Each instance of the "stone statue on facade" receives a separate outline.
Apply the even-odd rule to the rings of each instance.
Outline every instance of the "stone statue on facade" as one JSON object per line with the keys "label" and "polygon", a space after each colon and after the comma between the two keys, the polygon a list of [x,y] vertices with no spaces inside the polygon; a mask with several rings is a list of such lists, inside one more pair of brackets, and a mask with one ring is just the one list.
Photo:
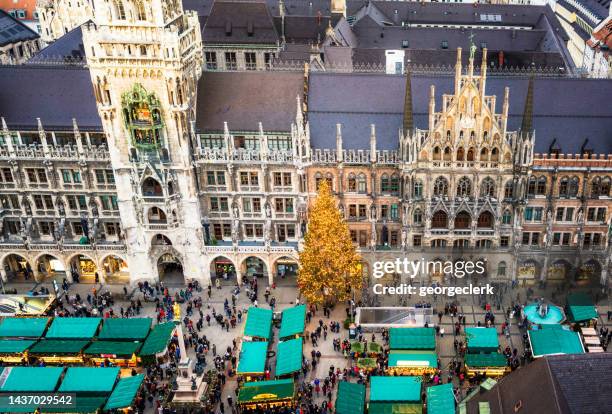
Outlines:
{"label": "stone statue on facade", "polygon": [[401,237],[401,241],[402,249],[405,250],[407,249],[408,245],[408,232],[407,228],[404,227],[402,230]]}

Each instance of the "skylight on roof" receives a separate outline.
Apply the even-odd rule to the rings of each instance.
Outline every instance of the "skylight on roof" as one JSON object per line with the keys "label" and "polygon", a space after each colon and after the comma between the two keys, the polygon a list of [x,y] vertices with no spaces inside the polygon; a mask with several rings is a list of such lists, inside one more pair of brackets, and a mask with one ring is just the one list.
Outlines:
{"label": "skylight on roof", "polygon": [[497,14],[482,14],[480,15],[480,19],[481,21],[496,22],[502,22],[501,15]]}

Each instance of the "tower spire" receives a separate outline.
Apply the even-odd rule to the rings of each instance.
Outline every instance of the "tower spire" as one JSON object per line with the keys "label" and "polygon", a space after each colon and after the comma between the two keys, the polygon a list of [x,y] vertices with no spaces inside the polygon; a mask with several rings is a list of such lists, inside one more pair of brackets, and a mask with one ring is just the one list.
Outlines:
{"label": "tower spire", "polygon": [[404,136],[408,135],[410,130],[411,132],[414,128],[413,109],[412,101],[411,84],[411,77],[410,66],[406,64],[406,85],[404,105],[403,124]]}
{"label": "tower spire", "polygon": [[531,74],[529,80],[527,93],[522,123],[521,126],[521,131],[524,133],[530,133],[533,129],[533,99],[534,93],[533,89],[534,83],[534,76],[535,75]]}

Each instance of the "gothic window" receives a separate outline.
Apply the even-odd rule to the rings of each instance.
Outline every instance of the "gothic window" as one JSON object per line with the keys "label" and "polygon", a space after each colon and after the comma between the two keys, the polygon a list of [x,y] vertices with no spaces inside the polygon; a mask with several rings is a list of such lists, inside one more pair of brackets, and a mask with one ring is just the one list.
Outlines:
{"label": "gothic window", "polygon": [[513,198],[513,182],[511,181],[507,181],[504,188],[504,197],[505,199],[509,199]]}
{"label": "gothic window", "polygon": [[491,152],[491,158],[490,156],[491,161],[499,161],[499,152],[498,148],[494,147]]}
{"label": "gothic window", "polygon": [[536,192],[536,178],[532,176],[529,178],[527,192],[528,196],[535,196]]}
{"label": "gothic window", "polygon": [[420,209],[416,209],[413,214],[413,224],[418,225],[420,225],[422,222],[422,213]]}
{"label": "gothic window", "polygon": [[511,224],[512,220],[512,215],[510,211],[511,210],[504,210],[502,217],[502,223],[506,225],[507,225]]}
{"label": "gothic window", "polygon": [[457,156],[456,154],[457,161],[464,161],[465,156],[465,152],[463,147],[459,147],[457,151]]}
{"label": "gothic window", "polygon": [[122,0],[115,0],[114,5],[115,7],[115,11],[116,19],[121,20],[125,20],[126,18],[125,8],[124,4]]}
{"label": "gothic window", "polygon": [[458,182],[457,186],[457,190],[456,192],[458,197],[467,197],[471,196],[471,180],[467,177],[461,177]]}
{"label": "gothic window", "polygon": [[399,192],[399,177],[397,174],[393,174],[390,179],[390,192],[394,194],[400,193]]}
{"label": "gothic window", "polygon": [[144,2],[140,0],[135,1],[136,12],[136,16],[138,21],[143,21],[147,20],[146,16],[145,5],[144,7]]}
{"label": "gothic window", "polygon": [[498,265],[498,271],[497,269],[498,276],[505,276],[506,274],[506,263],[505,261],[501,261]]}
{"label": "gothic window", "polygon": [[448,193],[448,181],[443,177],[439,177],[435,180],[434,185],[434,195],[437,196],[446,196]]}
{"label": "gothic window", "polygon": [[488,161],[488,152],[487,148],[483,148],[480,153],[480,161]]}
{"label": "gothic window", "polygon": [[564,177],[560,180],[559,189],[559,196],[562,197],[568,197],[569,195],[569,179],[568,177]]}
{"label": "gothic window", "polygon": [[418,180],[414,182],[413,189],[413,196],[416,198],[422,198],[423,194],[423,183],[419,180]]}
{"label": "gothic window", "polygon": [[491,213],[487,211],[484,212],[479,215],[477,223],[478,228],[491,228],[493,223],[493,217]]}
{"label": "gothic window", "polygon": [[383,174],[381,178],[381,192],[385,193],[386,192],[390,192],[390,182],[389,177],[387,174]]}
{"label": "gothic window", "polygon": [[316,173],[315,174],[315,184],[316,190],[318,190],[320,186],[321,182],[323,179],[322,173],[318,172]]}
{"label": "gothic window", "polygon": [[440,210],[435,212],[432,218],[432,228],[447,228],[448,226],[448,219],[447,214],[443,211]]}
{"label": "gothic window", "polygon": [[357,191],[360,193],[366,193],[367,191],[367,187],[366,178],[365,174],[362,173],[358,175],[357,180]]}
{"label": "gothic window", "polygon": [[609,196],[610,192],[610,188],[611,182],[610,177],[596,177],[592,180],[591,189],[591,197],[596,198],[601,196],[605,197]]}
{"label": "gothic window", "polygon": [[482,181],[480,189],[480,193],[481,197],[494,197],[495,195],[495,186],[494,182],[491,178],[487,177]]}
{"label": "gothic window", "polygon": [[474,161],[474,152],[475,154],[474,148],[469,148],[468,152],[467,153],[467,161]]}
{"label": "gothic window", "polygon": [[447,161],[451,161],[451,151],[450,147],[445,147],[444,152],[444,160]]}
{"label": "gothic window", "polygon": [[436,146],[433,150],[433,160],[440,160],[441,158],[441,153],[440,148]]}
{"label": "gothic window", "polygon": [[354,174],[350,173],[348,177],[348,186],[347,191],[350,192],[356,192],[357,190],[356,178]]}
{"label": "gothic window", "polygon": [[537,182],[536,193],[538,195],[545,195],[546,193],[546,177],[540,177]]}
{"label": "gothic window", "polygon": [[571,181],[570,179],[569,189],[569,193],[570,197],[576,197],[578,193],[579,185],[579,178],[577,177],[572,177]]}
{"label": "gothic window", "polygon": [[471,222],[471,218],[470,214],[465,211],[461,211],[456,215],[454,223],[454,227],[457,229],[466,229],[470,228]]}
{"label": "gothic window", "polygon": [[327,173],[325,177],[328,186],[330,191],[333,191],[333,176],[331,173]]}

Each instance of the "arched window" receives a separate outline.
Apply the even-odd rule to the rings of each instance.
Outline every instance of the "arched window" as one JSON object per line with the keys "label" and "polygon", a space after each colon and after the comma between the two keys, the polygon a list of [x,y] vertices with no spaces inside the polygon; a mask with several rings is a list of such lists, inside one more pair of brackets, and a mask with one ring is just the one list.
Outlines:
{"label": "arched window", "polygon": [[569,193],[570,197],[576,197],[578,193],[579,187],[579,178],[577,177],[572,177],[570,181],[569,188]]}
{"label": "arched window", "polygon": [[475,154],[474,148],[469,148],[467,154],[467,161],[474,161],[474,152]]}
{"label": "arched window", "polygon": [[143,196],[148,197],[153,197],[151,196],[159,197],[163,196],[162,186],[158,181],[151,177],[147,177],[142,184],[142,192]]}
{"label": "arched window", "polygon": [[114,2],[116,19],[121,20],[125,20],[126,16],[125,7],[122,0],[115,0]]}
{"label": "arched window", "polygon": [[493,180],[489,176],[482,181],[480,188],[480,193],[481,197],[495,197],[495,184]]}
{"label": "arched window", "polygon": [[432,228],[447,228],[448,226],[448,219],[447,214],[443,211],[440,210],[435,212],[432,218]]}
{"label": "arched window", "polygon": [[433,160],[441,160],[441,152],[439,147],[437,145],[433,150]]}
{"label": "arched window", "polygon": [[420,209],[416,209],[413,214],[413,224],[418,225],[422,224],[422,213]]}
{"label": "arched window", "polygon": [[471,218],[470,214],[465,211],[460,211],[455,217],[454,225],[455,229],[469,229],[471,225]]}
{"label": "arched window", "polygon": [[146,13],[144,3],[142,0],[136,0],[135,4],[136,10],[136,16],[138,21],[143,21],[147,20],[146,15]]}
{"label": "arched window", "polygon": [[569,178],[567,177],[562,177],[559,184],[559,196],[564,197],[568,197],[569,195]]}
{"label": "arched window", "polygon": [[480,161],[488,161],[488,152],[487,148],[483,148],[480,153]]}
{"label": "arched window", "polygon": [[499,161],[499,151],[496,147],[492,149],[491,154],[491,158],[490,156],[491,161]]}
{"label": "arched window", "polygon": [[448,181],[443,177],[439,177],[435,180],[434,187],[434,195],[437,196],[446,196],[448,193]]}
{"label": "arched window", "polygon": [[360,193],[366,193],[367,191],[366,177],[365,174],[361,173],[360,173],[357,178],[357,191]]}
{"label": "arched window", "polygon": [[492,228],[493,222],[493,217],[491,213],[487,211],[485,211],[479,215],[477,224],[478,228]]}
{"label": "arched window", "polygon": [[383,174],[381,178],[381,192],[385,193],[390,192],[390,180],[388,175],[387,174]]}
{"label": "arched window", "polygon": [[322,174],[320,172],[316,172],[318,173],[315,173],[315,184],[316,190],[318,190],[320,186],[321,182],[323,178]]}
{"label": "arched window", "polygon": [[327,182],[328,188],[329,186],[330,191],[333,191],[333,176],[331,173],[327,173],[325,177],[325,179]]}
{"label": "arched window", "polygon": [[444,160],[447,161],[451,161],[451,151],[450,147],[445,147],[444,152]]}
{"label": "arched window", "polygon": [[502,223],[508,225],[512,223],[512,215],[510,211],[510,210],[506,209],[508,210],[504,210],[502,217]]}
{"label": "arched window", "polygon": [[414,182],[413,187],[413,196],[416,198],[422,198],[423,196],[423,183],[419,180],[418,180]]}
{"label": "arched window", "polygon": [[350,192],[356,192],[357,190],[357,183],[355,175],[351,173],[348,177],[348,186],[347,191]]}
{"label": "arched window", "polygon": [[529,178],[527,191],[528,196],[535,196],[536,192],[536,183],[537,181],[535,177],[533,176],[532,176]]}
{"label": "arched window", "polygon": [[505,276],[506,274],[506,263],[505,261],[501,261],[498,265],[498,271],[497,269],[498,276]]}
{"label": "arched window", "polygon": [[546,181],[547,183],[546,177],[543,176],[538,178],[536,192],[537,195],[546,195]]}
{"label": "arched window", "polygon": [[601,181],[600,192],[600,196],[606,197],[610,196],[610,193],[612,181],[610,177],[604,177]]}
{"label": "arched window", "polygon": [[391,193],[395,194],[399,193],[399,175],[395,174],[393,174],[390,179],[390,189]]}
{"label": "arched window", "polygon": [[459,147],[457,151],[457,156],[456,154],[457,161],[464,161],[465,156],[465,152],[463,147]]}
{"label": "arched window", "polygon": [[471,180],[467,177],[464,176],[459,179],[456,192],[457,197],[467,197],[471,196]]}
{"label": "arched window", "polygon": [[514,186],[513,181],[507,181],[504,187],[504,197],[505,199],[509,199],[513,198],[513,192]]}

